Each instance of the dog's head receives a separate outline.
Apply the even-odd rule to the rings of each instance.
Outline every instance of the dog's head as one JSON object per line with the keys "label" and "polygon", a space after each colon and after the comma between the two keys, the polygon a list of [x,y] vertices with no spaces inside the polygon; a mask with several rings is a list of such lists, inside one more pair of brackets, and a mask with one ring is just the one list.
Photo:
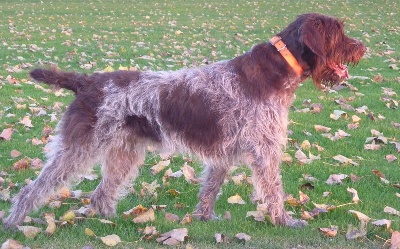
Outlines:
{"label": "dog's head", "polygon": [[331,17],[314,13],[300,15],[288,28],[292,32],[296,32],[296,37],[297,41],[302,48],[301,56],[302,60],[306,62],[310,68],[312,78],[316,87],[321,87],[321,85],[330,86],[341,82],[349,77],[348,68],[349,65],[356,65],[365,53],[366,48],[361,41],[349,37],[345,35],[343,22]]}

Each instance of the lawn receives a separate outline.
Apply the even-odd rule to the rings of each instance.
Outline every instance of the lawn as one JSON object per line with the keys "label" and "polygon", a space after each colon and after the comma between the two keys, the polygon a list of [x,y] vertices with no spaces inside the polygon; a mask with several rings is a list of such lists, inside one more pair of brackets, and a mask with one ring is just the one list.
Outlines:
{"label": "lawn", "polygon": [[[101,238],[114,234],[121,239],[115,248],[148,248],[169,247],[155,241],[158,235],[144,234],[148,230],[155,229],[161,234],[180,228],[187,228],[188,238],[177,247],[187,248],[388,248],[400,229],[400,114],[399,110],[400,78],[400,22],[398,1],[293,1],[279,2],[230,0],[226,1],[195,0],[157,1],[119,1],[3,0],[0,6],[0,119],[0,131],[3,137],[0,141],[0,217],[6,216],[11,206],[10,198],[37,175],[44,160],[43,147],[54,133],[57,122],[73,98],[73,94],[67,91],[51,91],[47,86],[33,83],[26,74],[35,67],[48,67],[54,65],[62,69],[90,74],[96,71],[118,70],[174,70],[184,67],[192,67],[232,58],[247,51],[255,44],[265,42],[285,27],[301,13],[316,12],[335,16],[345,21],[347,35],[361,39],[368,48],[366,55],[356,67],[350,69],[351,78],[342,86],[327,93],[317,90],[311,81],[306,81],[298,90],[290,114],[290,131],[282,173],[285,191],[293,197],[287,203],[287,208],[295,217],[308,219],[309,225],[301,230],[281,227],[246,216],[247,212],[256,210],[256,205],[251,203],[252,186],[246,181],[252,176],[245,166],[234,169],[224,185],[215,209],[222,219],[208,222],[192,220],[190,215],[197,203],[197,193],[200,186],[189,181],[184,177],[164,177],[169,169],[178,175],[182,167],[196,169],[196,177],[200,177],[201,163],[187,155],[175,155],[169,158],[149,152],[140,176],[130,188],[126,197],[119,202],[117,215],[106,220],[98,216],[84,218],[69,216],[70,211],[83,207],[87,196],[99,183],[100,174],[98,167],[78,185],[54,198],[51,204],[30,214],[31,220],[24,225],[43,229],[35,236],[28,236],[20,231],[3,230],[0,234],[0,245],[11,239],[31,248],[107,248]],[[154,221],[139,223],[128,211],[133,208],[138,213],[156,206]],[[46,234],[47,223],[43,221],[54,213],[58,228]],[[228,199],[236,194],[243,198],[245,204],[231,204]],[[166,166],[160,172],[151,174],[151,168],[161,162]],[[240,232],[252,237],[247,242],[234,237]],[[338,234],[323,234],[320,228],[331,228]],[[215,234],[220,234],[227,239],[216,243]],[[166,213],[177,215],[179,221],[173,221]],[[330,184],[332,177],[338,181]]]}

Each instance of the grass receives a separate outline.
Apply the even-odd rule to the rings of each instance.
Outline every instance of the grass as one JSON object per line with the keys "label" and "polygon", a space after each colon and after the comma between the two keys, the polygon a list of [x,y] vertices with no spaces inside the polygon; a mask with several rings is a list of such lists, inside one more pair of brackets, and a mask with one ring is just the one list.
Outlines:
{"label": "grass", "polygon": [[[360,226],[360,221],[347,212],[351,209],[359,211],[374,219],[392,219],[391,229],[400,231],[400,217],[382,212],[386,205],[400,210],[400,201],[396,194],[399,190],[379,180],[370,170],[379,169],[392,184],[400,182],[399,160],[389,163],[384,156],[391,154],[400,157],[392,144],[385,145],[378,151],[364,150],[365,139],[371,136],[371,128],[380,131],[391,141],[400,141],[399,129],[391,124],[400,122],[399,110],[388,108],[382,100],[383,95],[382,87],[391,88],[400,95],[399,71],[394,65],[398,67],[400,58],[398,41],[400,26],[396,11],[400,8],[397,2],[381,1],[332,1],[321,3],[307,0],[268,3],[264,1],[198,1],[188,0],[166,1],[65,1],[3,0],[0,9],[2,20],[0,24],[0,131],[11,126],[14,132],[11,141],[0,141],[0,172],[4,182],[0,182],[0,190],[4,195],[12,185],[11,195],[17,193],[27,178],[34,179],[36,170],[14,170],[12,165],[23,157],[43,158],[42,145],[34,146],[30,141],[33,137],[41,138],[43,126],[48,125],[54,128],[56,124],[48,115],[36,116],[31,109],[37,107],[59,118],[73,96],[67,93],[63,96],[56,96],[32,85],[26,73],[34,67],[56,64],[59,68],[89,73],[110,66],[117,70],[120,66],[156,70],[170,70],[228,59],[247,51],[255,44],[266,41],[289,23],[299,14],[307,12],[319,12],[345,19],[347,33],[362,40],[368,48],[367,56],[349,73],[366,79],[354,78],[347,81],[359,90],[355,92],[346,88],[336,93],[320,93],[309,80],[299,88],[290,118],[293,122],[289,127],[292,132],[287,152],[293,156],[299,144],[306,140],[324,147],[324,151],[310,150],[314,155],[321,154],[321,160],[315,160],[312,164],[300,165],[296,159],[292,165],[282,165],[282,174],[286,192],[297,197],[300,186],[306,182],[301,175],[307,173],[319,179],[314,185],[314,190],[302,190],[316,203],[339,205],[351,202],[351,195],[346,191],[348,187],[357,189],[362,203],[341,207],[317,217],[301,230],[273,226],[267,222],[261,223],[245,217],[247,211],[256,210],[249,197],[253,190],[249,184],[234,185],[231,181],[225,185],[216,207],[216,212],[222,215],[229,209],[233,219],[205,222],[194,221],[186,226],[166,221],[162,212],[156,212],[156,221],[147,225],[154,225],[161,234],[177,227],[188,227],[190,237],[187,242],[195,248],[367,248],[389,247],[387,241],[391,235],[388,230],[368,224],[366,237],[346,241],[345,236],[349,225]],[[167,211],[182,216],[193,211],[199,186],[186,183],[185,179],[175,179],[158,191],[158,198],[144,198],[131,193],[118,204],[118,216],[112,219],[116,226],[107,225],[95,220],[89,220],[58,228],[51,237],[41,233],[33,239],[26,238],[21,232],[1,231],[0,244],[11,237],[32,248],[81,248],[87,245],[97,248],[106,247],[100,240],[85,235],[84,228],[91,228],[99,237],[117,233],[124,242],[116,246],[121,248],[136,247],[149,248],[162,247],[154,241],[140,241],[139,228],[146,227],[120,217],[121,213],[139,204],[148,207],[153,204],[166,204]],[[366,105],[377,120],[372,120],[365,114],[347,111],[350,119],[333,120],[328,116],[340,107],[334,102],[342,97],[350,99],[349,104],[356,108]],[[333,132],[344,130],[352,136],[336,141],[331,141],[315,131],[315,124],[331,127]],[[325,183],[330,174],[356,174],[361,180],[354,182],[347,179],[343,184],[331,186]],[[149,167],[141,167],[142,173],[133,187],[137,191],[141,190],[141,182],[151,182],[156,179],[160,184],[163,172],[154,177],[149,175]],[[67,204],[55,210],[45,207],[30,215],[35,218],[45,211],[55,212],[57,219],[76,203],[67,199]],[[294,112],[304,108],[303,100],[323,104],[323,110],[317,114]],[[325,238],[317,229],[337,225],[340,233],[334,238]],[[332,156],[343,155],[358,162],[359,166],[338,164]],[[236,193],[243,197],[247,205],[229,205],[226,200]],[[74,189],[93,190],[100,180],[84,181]],[[214,233],[223,233],[231,239],[229,244],[215,244]],[[233,239],[234,235],[241,232],[249,234],[253,239],[243,244]],[[361,118],[358,130],[351,130],[347,128],[353,114]],[[173,157],[171,165],[174,172],[184,164],[182,157]],[[27,114],[35,127],[27,128],[18,122]],[[149,154],[146,165],[151,166],[161,159],[157,155]],[[6,200],[0,200],[0,210],[8,210],[12,204]],[[165,194],[170,188],[182,193],[176,197]],[[12,158],[9,153],[15,149],[23,154],[17,158]],[[287,206],[299,218],[301,209]],[[173,208],[175,203],[184,203],[184,209]],[[308,202],[303,209],[310,210],[314,207]],[[190,163],[200,172],[199,162]],[[333,192],[326,198],[322,197],[322,192]],[[13,77],[19,84],[11,84],[9,77]],[[59,110],[56,102],[65,103]],[[396,94],[392,99],[400,101]],[[378,119],[380,114],[386,119]]]}

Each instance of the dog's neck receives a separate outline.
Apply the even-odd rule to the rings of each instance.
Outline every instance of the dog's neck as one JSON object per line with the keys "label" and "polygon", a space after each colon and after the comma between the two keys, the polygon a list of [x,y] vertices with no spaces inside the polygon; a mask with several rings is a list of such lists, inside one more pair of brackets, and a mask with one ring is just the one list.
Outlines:
{"label": "dog's neck", "polygon": [[301,77],[303,73],[303,69],[302,68],[297,60],[289,50],[284,42],[283,42],[281,37],[279,36],[274,36],[274,37],[270,39],[270,42],[277,50],[283,57],[296,73],[299,76],[297,77]]}

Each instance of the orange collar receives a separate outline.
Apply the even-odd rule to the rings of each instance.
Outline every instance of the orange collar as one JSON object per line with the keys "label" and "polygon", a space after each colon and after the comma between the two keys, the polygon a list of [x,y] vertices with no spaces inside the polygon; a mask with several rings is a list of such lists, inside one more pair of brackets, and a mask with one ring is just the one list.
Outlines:
{"label": "orange collar", "polygon": [[296,59],[293,55],[288,49],[286,45],[282,40],[282,38],[278,36],[274,36],[270,41],[271,44],[276,47],[277,50],[283,57],[296,73],[299,77],[302,75],[303,71],[300,65]]}

